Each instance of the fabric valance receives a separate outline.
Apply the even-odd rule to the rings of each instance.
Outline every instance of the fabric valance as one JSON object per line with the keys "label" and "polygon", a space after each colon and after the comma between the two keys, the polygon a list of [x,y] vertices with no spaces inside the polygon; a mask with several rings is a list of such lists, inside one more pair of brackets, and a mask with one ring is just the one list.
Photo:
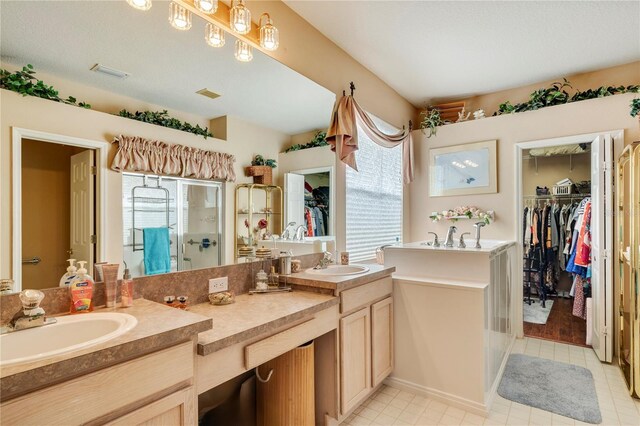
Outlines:
{"label": "fabric valance", "polygon": [[148,172],[159,175],[166,175],[202,179],[220,179],[233,182],[237,179],[234,169],[235,156],[228,154],[211,151],[136,137],[119,135],[111,142],[119,146],[111,165],[111,169],[117,171]]}
{"label": "fabric valance", "polygon": [[369,138],[378,145],[391,148],[403,143],[403,179],[405,184],[411,183],[414,178],[413,141],[411,134],[411,126],[395,134],[386,134],[380,130],[369,116],[358,104],[352,96],[344,96],[336,104],[332,116],[332,121],[326,137],[327,141],[331,146],[333,151],[337,152],[341,161],[357,171],[355,153],[358,149],[357,123],[361,127]]}

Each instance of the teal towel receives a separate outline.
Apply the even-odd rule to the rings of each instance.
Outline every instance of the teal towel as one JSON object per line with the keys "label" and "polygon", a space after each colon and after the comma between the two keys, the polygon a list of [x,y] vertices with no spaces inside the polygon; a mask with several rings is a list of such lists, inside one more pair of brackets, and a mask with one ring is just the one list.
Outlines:
{"label": "teal towel", "polygon": [[165,227],[159,228],[143,228],[144,257],[145,275],[151,275],[171,272],[170,257],[170,246],[169,229]]}

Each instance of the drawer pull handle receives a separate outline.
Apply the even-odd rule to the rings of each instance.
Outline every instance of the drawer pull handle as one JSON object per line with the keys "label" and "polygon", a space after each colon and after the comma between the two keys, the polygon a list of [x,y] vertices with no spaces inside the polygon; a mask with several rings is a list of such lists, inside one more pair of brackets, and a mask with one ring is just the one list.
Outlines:
{"label": "drawer pull handle", "polygon": [[270,369],[266,378],[267,379],[263,379],[260,375],[259,371],[259,367],[256,367],[255,369],[255,373],[258,380],[263,383],[267,383],[271,378],[273,373],[273,369]]}

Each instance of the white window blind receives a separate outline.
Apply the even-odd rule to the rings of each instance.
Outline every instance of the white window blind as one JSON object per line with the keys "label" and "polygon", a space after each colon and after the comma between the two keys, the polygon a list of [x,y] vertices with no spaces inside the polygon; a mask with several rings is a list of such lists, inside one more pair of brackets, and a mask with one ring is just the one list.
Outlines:
{"label": "white window blind", "polygon": [[[346,249],[350,254],[350,260],[357,262],[375,258],[375,251],[377,247],[402,241],[403,184],[402,179],[402,145],[391,149],[379,146],[369,139],[362,129],[358,126],[358,151],[356,151],[356,159],[359,171],[354,171],[350,167],[346,167]],[[374,118],[377,126],[387,134],[398,130]]]}

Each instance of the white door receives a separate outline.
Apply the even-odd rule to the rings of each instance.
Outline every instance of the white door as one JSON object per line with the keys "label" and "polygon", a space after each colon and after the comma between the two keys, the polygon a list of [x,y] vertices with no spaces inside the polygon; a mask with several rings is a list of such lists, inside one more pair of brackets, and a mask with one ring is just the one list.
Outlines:
{"label": "white door", "polygon": [[613,349],[612,342],[612,331],[613,292],[611,252],[613,227],[612,223],[613,201],[612,178],[612,143],[611,136],[607,134],[596,138],[592,143],[591,166],[591,197],[592,201],[591,218],[591,248],[592,276],[591,280],[593,308],[592,317],[592,347],[601,361],[611,362]]}
{"label": "white door", "polygon": [[285,173],[284,178],[285,208],[285,225],[294,221],[298,225],[302,225],[305,223],[304,218],[304,210],[305,204],[304,200],[305,182],[304,175],[289,173]]}
{"label": "white door", "polygon": [[94,230],[94,182],[92,170],[92,166],[94,163],[94,150],[86,150],[71,157],[71,166],[70,198],[71,202],[70,215],[70,257],[87,262],[87,270],[90,271],[94,262],[94,247],[95,241],[91,241]]}

